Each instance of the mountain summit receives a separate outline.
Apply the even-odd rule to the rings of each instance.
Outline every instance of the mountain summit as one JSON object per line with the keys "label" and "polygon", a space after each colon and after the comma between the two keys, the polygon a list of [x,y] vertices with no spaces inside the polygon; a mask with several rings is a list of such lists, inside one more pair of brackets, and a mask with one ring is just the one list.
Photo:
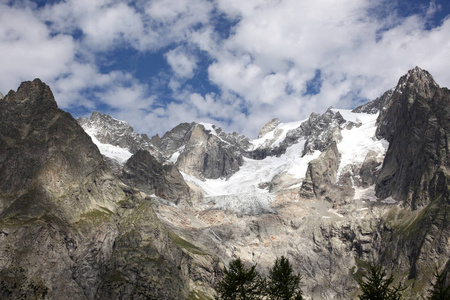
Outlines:
{"label": "mountain summit", "polygon": [[5,299],[38,297],[85,299],[134,298],[185,299],[214,299],[216,286],[223,275],[222,267],[238,256],[246,263],[257,264],[260,272],[266,274],[277,257],[284,256],[291,261],[295,271],[302,274],[304,296],[316,299],[356,299],[359,291],[356,279],[369,261],[379,263],[407,287],[405,297],[415,300],[428,291],[434,268],[450,283],[450,233],[449,150],[450,90],[440,87],[428,72],[416,67],[400,78],[397,85],[376,99],[351,111],[331,108],[322,114],[311,113],[308,119],[287,123],[274,118],[262,128],[257,139],[251,140],[237,133],[226,133],[215,125],[203,123],[182,123],[163,135],[150,138],[135,132],[129,124],[97,112],[76,122],[70,115],[58,109],[49,88],[39,80],[23,83],[17,92],[10,92],[0,103],[0,294]]}

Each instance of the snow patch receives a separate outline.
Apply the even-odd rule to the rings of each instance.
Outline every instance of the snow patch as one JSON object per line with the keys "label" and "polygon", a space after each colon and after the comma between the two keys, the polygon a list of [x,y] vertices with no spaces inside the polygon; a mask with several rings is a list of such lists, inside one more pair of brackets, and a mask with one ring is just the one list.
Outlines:
{"label": "snow patch", "polygon": [[390,204],[394,204],[398,202],[394,199],[395,198],[389,197],[387,198],[386,198],[380,201],[383,203]]}
{"label": "snow patch", "polygon": [[350,165],[356,165],[360,166],[364,161],[369,151],[374,151],[380,155],[384,155],[386,153],[388,146],[388,142],[385,140],[378,140],[375,135],[377,126],[376,125],[378,114],[352,113],[351,111],[345,110],[333,110],[341,113],[341,114],[346,120],[361,124],[359,127],[354,127],[350,129],[344,129],[341,131],[342,137],[342,141],[337,144],[338,150],[341,155],[341,160],[336,179],[337,181],[344,168]]}
{"label": "snow patch", "polygon": [[234,194],[218,196],[210,196],[205,198],[205,203],[213,203],[213,209],[217,209],[222,210],[231,211],[240,215],[258,215],[266,213],[275,213],[275,211],[271,208],[270,204],[273,199],[269,194],[247,193],[249,194]]}
{"label": "snow patch", "polygon": [[[280,145],[285,139],[289,131],[298,128],[304,121],[305,120],[301,121],[286,123],[281,123],[277,126],[271,131],[267,133],[262,137],[261,138],[250,141],[250,142],[253,146],[252,150],[256,149],[261,146],[268,142],[272,142],[273,143],[269,146],[273,148],[274,148]],[[278,135],[275,140],[275,138],[276,133]]]}
{"label": "snow patch", "polygon": [[95,129],[91,128],[84,128],[86,133],[89,135],[94,143],[98,148],[99,149],[101,154],[105,156],[115,160],[121,164],[125,164],[128,159],[132,156],[132,154],[128,149],[117,146],[116,146],[109,144],[104,144],[99,141],[95,136],[96,132]]}
{"label": "snow patch", "polygon": [[378,198],[374,195],[376,194],[375,189],[375,185],[373,185],[366,188],[365,189],[363,188],[355,187],[355,190],[354,199],[367,200],[371,201],[372,202],[378,201]]}
{"label": "snow patch", "polygon": [[321,152],[316,151],[303,157],[301,156],[305,143],[305,139],[298,143],[293,145],[287,149],[285,154],[279,157],[269,156],[262,160],[255,160],[244,157],[244,163],[240,170],[227,179],[222,178],[218,179],[206,179],[202,180],[186,173],[182,173],[185,180],[202,188],[209,203],[213,203],[213,208],[228,210],[244,214],[269,213],[274,211],[270,207],[272,197],[267,189],[261,189],[260,186],[269,182],[278,174],[286,173],[297,179],[297,183],[293,186],[300,186],[305,176],[309,162],[319,156]]}

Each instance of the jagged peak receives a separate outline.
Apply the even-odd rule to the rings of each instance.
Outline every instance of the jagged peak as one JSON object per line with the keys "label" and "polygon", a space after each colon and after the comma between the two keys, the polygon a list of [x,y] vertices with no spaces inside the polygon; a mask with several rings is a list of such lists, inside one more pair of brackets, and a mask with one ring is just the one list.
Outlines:
{"label": "jagged peak", "polygon": [[416,67],[410,70],[404,75],[400,78],[397,85],[395,89],[396,92],[401,93],[406,89],[412,87],[419,91],[424,90],[430,87],[435,87],[439,88],[439,85],[435,81],[432,76],[429,72],[420,68],[416,66]]}
{"label": "jagged peak", "polygon": [[273,118],[273,119],[266,123],[261,129],[258,134],[258,138],[261,138],[269,132],[275,129],[281,122],[278,118]]}
{"label": "jagged peak", "polygon": [[[30,102],[30,104],[37,105],[42,109],[51,108],[57,108],[57,104],[55,100],[52,92],[49,86],[43,82],[38,78],[37,78],[32,81],[26,81],[22,82],[16,92],[11,89],[5,98],[7,101]],[[45,103],[47,105],[42,105]]]}
{"label": "jagged peak", "polygon": [[91,121],[106,121],[112,123],[119,124],[125,124],[130,125],[125,121],[116,119],[111,116],[107,114],[103,114],[97,111],[93,111],[90,118]]}

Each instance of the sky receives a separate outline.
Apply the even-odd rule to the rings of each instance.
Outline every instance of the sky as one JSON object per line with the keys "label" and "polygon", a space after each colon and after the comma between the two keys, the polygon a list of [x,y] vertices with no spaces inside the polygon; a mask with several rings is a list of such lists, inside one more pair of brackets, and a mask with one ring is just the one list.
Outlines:
{"label": "sky", "polygon": [[228,132],[235,131],[255,139],[260,128],[272,118],[278,118],[283,122],[299,121],[308,117],[312,112],[323,113],[329,107],[348,109],[374,99],[397,84],[398,78],[416,66],[429,71],[440,86],[450,87],[450,4],[448,0],[223,0],[140,0],[118,1],[113,0],[17,1],[0,0],[0,92],[5,95],[9,90],[16,90],[22,81],[40,78],[51,87],[59,107],[71,113],[74,117],[88,116],[95,110],[128,122],[140,133],[161,135],[181,122],[205,122],[215,124]]}

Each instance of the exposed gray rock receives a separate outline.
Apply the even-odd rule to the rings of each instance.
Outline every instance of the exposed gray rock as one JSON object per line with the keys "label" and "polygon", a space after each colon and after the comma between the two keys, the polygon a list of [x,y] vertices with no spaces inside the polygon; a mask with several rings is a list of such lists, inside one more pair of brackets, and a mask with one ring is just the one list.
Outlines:
{"label": "exposed gray rock", "polygon": [[340,156],[335,142],[333,142],[326,151],[322,153],[319,157],[308,164],[308,169],[300,191],[300,196],[307,198],[311,198],[324,199],[331,202],[336,198],[336,195],[331,191],[336,181],[336,176],[340,161]]}
{"label": "exposed gray rock", "polygon": [[435,183],[439,180],[437,175],[443,167],[446,173],[450,165],[449,145],[450,127],[450,91],[445,88],[440,88],[428,72],[416,67],[400,79],[392,97],[378,118],[379,126],[377,132],[378,136],[386,139],[390,144],[379,176],[376,185],[377,197],[384,198],[391,196],[396,199],[404,199],[413,210],[428,205],[435,195],[442,192]]}
{"label": "exposed gray rock", "polygon": [[324,114],[320,115],[312,113],[308,119],[302,123],[296,128],[288,131],[283,141],[277,145],[273,145],[274,141],[281,135],[281,131],[277,131],[276,127],[279,123],[276,118],[266,125],[261,132],[271,131],[269,129],[274,130],[274,139],[268,141],[259,147],[246,153],[247,156],[253,159],[263,159],[268,156],[279,156],[285,153],[286,149],[302,140],[306,140],[302,156],[315,151],[316,150],[323,151],[333,142],[338,142],[342,139],[340,132],[341,128],[346,122],[339,112],[335,112],[330,107]]}
{"label": "exposed gray rock", "polygon": [[189,203],[190,199],[190,189],[175,165],[171,164],[162,164],[157,160],[146,150],[139,150],[129,159],[121,171],[117,175],[123,182],[131,186],[138,188],[149,195],[154,194],[162,198],[173,202],[177,204],[181,202],[185,204]]}
{"label": "exposed gray rock", "polygon": [[0,239],[0,299],[109,299],[114,296],[135,299],[185,299],[192,293],[210,297],[214,295],[213,289],[222,273],[219,260],[198,247],[168,231],[155,216],[150,198],[144,198],[140,192],[122,184],[111,173],[91,139],[70,115],[58,109],[50,88],[37,79],[32,82],[23,82],[17,92],[11,91],[0,103]]}
{"label": "exposed gray rock", "polygon": [[[127,149],[133,154],[140,150],[147,150],[157,159],[161,162],[163,161],[163,156],[153,144],[146,134],[137,134],[134,130],[127,122],[118,120],[111,117],[111,116],[94,111],[89,119],[87,118],[78,118],[77,121],[89,134],[93,134],[101,143],[117,146]],[[112,162],[111,164],[116,170],[114,163],[118,162]]]}
{"label": "exposed gray rock", "polygon": [[282,122],[277,118],[275,118],[265,124],[261,129],[258,134],[258,138],[262,138],[263,136],[271,131],[272,131]]}
{"label": "exposed gray rock", "polygon": [[[176,164],[180,171],[202,178],[210,178],[214,179],[224,177],[229,177],[239,169],[243,162],[243,158],[239,146],[221,138],[221,130],[206,130],[203,125],[193,123],[189,124],[185,123],[178,126],[163,136],[158,144],[162,152],[166,153],[170,158]],[[228,137],[228,140],[233,140],[233,135],[236,141],[244,142],[235,134]]]}
{"label": "exposed gray rock", "polygon": [[376,98],[376,99],[371,101],[352,110],[352,112],[358,113],[362,113],[375,114],[380,112],[390,100],[394,93],[394,88],[387,91],[380,97]]}
{"label": "exposed gray rock", "polygon": [[379,154],[373,151],[369,151],[369,153],[367,154],[365,159],[359,170],[359,180],[360,178],[359,186],[366,188],[375,184],[379,174],[379,170],[380,164],[379,160],[377,157],[378,155]]}

